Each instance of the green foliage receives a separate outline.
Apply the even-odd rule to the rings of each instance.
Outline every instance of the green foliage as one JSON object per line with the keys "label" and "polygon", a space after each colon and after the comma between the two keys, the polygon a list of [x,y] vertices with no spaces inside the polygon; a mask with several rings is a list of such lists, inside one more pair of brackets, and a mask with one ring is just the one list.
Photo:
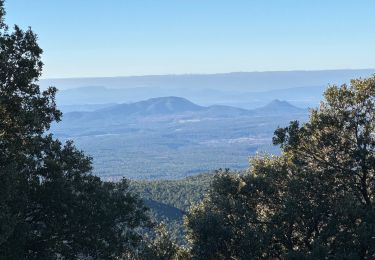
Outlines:
{"label": "green foliage", "polygon": [[198,202],[202,200],[203,196],[207,191],[212,181],[214,173],[206,173],[175,180],[164,180],[142,181],[131,181],[131,188],[135,193],[139,194],[141,198],[153,200],[169,205],[173,206],[185,212],[187,211],[192,204]]}
{"label": "green foliage", "polygon": [[173,243],[169,233],[166,228],[163,224],[159,224],[155,229],[155,235],[154,239],[150,240],[145,250],[143,250],[142,259],[168,260],[177,259],[177,255],[180,249],[177,245]]}
{"label": "green foliage", "polygon": [[[73,259],[81,257],[88,257],[106,259],[116,259],[128,251],[135,249],[140,242],[141,238],[136,229],[148,225],[148,221],[142,201],[129,192],[127,182],[123,181],[117,184],[103,182],[97,177],[91,175],[91,158],[87,157],[70,142],[63,144],[47,133],[52,122],[60,119],[61,113],[56,109],[55,102],[56,89],[51,87],[42,93],[36,83],[42,71],[42,63],[40,59],[42,52],[36,41],[38,37],[30,30],[24,31],[16,26],[11,33],[2,21],[0,27],[0,184],[0,259]],[[3,1],[0,1],[0,20],[4,21]]]}
{"label": "green foliage", "polygon": [[181,179],[175,180],[136,181],[130,181],[130,189],[135,193],[145,200],[145,205],[150,208],[151,219],[155,222],[158,223],[164,222],[171,236],[171,239],[175,241],[180,245],[186,245],[185,232],[183,225],[183,218],[185,214],[189,209],[192,204],[200,202],[207,191],[213,179],[214,173],[206,173]]}
{"label": "green foliage", "polygon": [[189,259],[189,253],[187,249],[183,247],[177,245],[173,240],[164,223],[162,222],[154,226],[153,232],[145,236],[141,244],[137,250],[128,252],[124,255],[122,259],[143,260],[153,259],[160,260],[184,260]]}
{"label": "green foliage", "polygon": [[241,259],[252,258],[258,255],[265,240],[262,236],[262,231],[263,225],[254,223],[254,218],[257,214],[257,206],[261,203],[261,199],[256,188],[251,185],[247,185],[247,181],[251,181],[256,179],[250,175],[242,175],[227,173],[222,173],[216,176],[210,191],[203,201],[192,208],[187,215],[185,224],[188,229],[188,240],[192,246],[191,250],[192,256],[198,259]]}
{"label": "green foliage", "polygon": [[330,86],[325,93],[325,99],[318,110],[312,110],[309,121],[301,126],[297,121],[291,122],[289,126],[275,131],[274,144],[281,144],[282,154],[278,157],[256,157],[252,159],[249,173],[245,175],[222,174],[216,177],[206,198],[189,212],[186,221],[192,257],[196,259],[258,259],[262,258],[293,259],[368,259],[375,257],[375,204],[375,134],[375,77],[363,80],[353,80],[350,86]]}

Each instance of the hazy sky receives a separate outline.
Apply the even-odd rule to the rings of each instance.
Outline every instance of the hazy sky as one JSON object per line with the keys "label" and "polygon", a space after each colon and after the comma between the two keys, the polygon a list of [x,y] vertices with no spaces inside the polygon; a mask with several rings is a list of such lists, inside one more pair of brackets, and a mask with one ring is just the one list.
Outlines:
{"label": "hazy sky", "polygon": [[30,25],[39,36],[39,42],[44,51],[44,77],[118,76],[129,75],[197,73],[207,73],[241,71],[296,70],[354,68],[375,68],[375,0],[191,0],[6,0],[7,23],[20,25],[24,28]]}

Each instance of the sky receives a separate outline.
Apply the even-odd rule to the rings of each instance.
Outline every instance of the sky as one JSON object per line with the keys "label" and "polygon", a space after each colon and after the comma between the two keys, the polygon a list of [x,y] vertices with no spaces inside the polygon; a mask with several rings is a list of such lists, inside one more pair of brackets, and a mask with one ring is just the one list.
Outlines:
{"label": "sky", "polygon": [[218,73],[244,71],[265,71],[375,68],[375,15],[375,1],[370,0],[193,0],[27,0],[6,0],[6,22],[11,25],[16,24],[26,29],[29,25],[39,37],[39,44],[43,48],[44,78],[92,77],[165,74]]}

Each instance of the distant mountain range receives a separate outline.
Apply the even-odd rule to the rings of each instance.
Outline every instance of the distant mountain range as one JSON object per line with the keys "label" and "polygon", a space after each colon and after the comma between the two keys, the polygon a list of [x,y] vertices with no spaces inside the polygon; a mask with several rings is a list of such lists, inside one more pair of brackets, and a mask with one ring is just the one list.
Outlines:
{"label": "distant mountain range", "polygon": [[194,75],[171,75],[149,76],[123,77],[95,78],[49,79],[41,80],[40,84],[44,87],[51,85],[55,86],[60,90],[57,95],[57,103],[63,111],[68,112],[72,111],[79,106],[81,111],[94,111],[93,107],[104,107],[109,103],[124,103],[135,102],[155,97],[166,96],[177,96],[186,98],[196,103],[207,106],[216,104],[233,106],[242,108],[251,109],[265,105],[275,99],[285,100],[294,105],[302,107],[314,107],[318,105],[324,90],[328,84],[337,84],[348,83],[352,78],[367,77],[375,73],[375,68],[366,70],[341,70],[307,71],[271,72],[244,72],[220,74]]}
{"label": "distant mountain range", "polygon": [[161,115],[176,114],[188,112],[193,112],[205,110],[205,107],[200,106],[195,104],[184,98],[171,96],[169,97],[165,97],[153,98],[143,101],[133,103],[129,104],[122,104],[107,108],[96,111],[95,113],[109,113],[112,115],[118,115],[127,116],[134,115],[138,116]]}
{"label": "distant mountain range", "polygon": [[57,103],[64,113],[61,122],[53,125],[50,131],[61,140],[73,139],[78,147],[93,157],[94,173],[105,178],[115,180],[124,176],[135,179],[177,178],[221,168],[242,169],[248,167],[248,157],[260,152],[279,153],[278,147],[272,146],[272,137],[276,128],[287,126],[292,119],[304,123],[308,117],[307,107],[317,107],[327,85],[347,83],[351,78],[366,77],[373,74],[375,70],[337,70],[335,71],[308,71],[237,73],[206,75],[176,75],[132,77],[71,79],[43,80],[42,85],[54,85],[61,89],[57,96]]}
{"label": "distant mountain range", "polygon": [[257,113],[256,114],[260,115],[279,114],[285,114],[287,113],[292,114],[306,112],[306,109],[302,109],[292,105],[286,101],[282,101],[278,99],[275,99],[268,104],[262,107],[252,110]]}
{"label": "distant mountain range", "polygon": [[289,121],[294,120],[304,121],[307,117],[307,109],[299,108],[285,101],[274,100],[263,106],[253,109],[245,109],[232,106],[218,105],[204,106],[180,97],[169,96],[149,99],[137,102],[110,105],[91,111],[77,111],[63,114],[62,121],[52,126],[51,132],[61,140],[73,139],[78,147],[84,150],[94,158],[94,172],[104,178],[117,179],[125,176],[136,179],[176,178],[221,168],[241,169],[247,166],[249,155],[265,151],[277,153],[278,149],[270,146],[273,133],[277,127],[287,125]]}
{"label": "distant mountain range", "polygon": [[155,75],[137,76],[115,77],[77,78],[53,79],[42,79],[39,84],[44,88],[52,85],[62,90],[67,89],[92,86],[102,86],[110,88],[171,88],[188,89],[192,90],[201,89],[231,90],[236,91],[240,90],[251,91],[265,91],[273,89],[277,89],[312,86],[325,86],[328,84],[341,84],[349,81],[350,79],[360,77],[368,77],[374,73],[375,69],[366,69],[348,70],[328,70],[306,71],[281,71],[259,72],[240,72],[213,74],[196,74],[174,75]]}
{"label": "distant mountain range", "polygon": [[184,98],[178,97],[171,96],[154,98],[143,101],[136,102],[128,104],[120,104],[107,107],[93,111],[71,112],[64,114],[63,119],[63,124],[67,125],[72,124],[76,125],[81,123],[88,124],[93,121],[95,124],[99,121],[103,124],[107,125],[112,123],[117,124],[123,121],[125,122],[146,117],[165,117],[173,118],[177,117],[202,119],[203,118],[210,118],[233,117],[244,116],[248,117],[261,116],[266,116],[282,114],[299,114],[306,113],[307,110],[292,105],[286,101],[274,100],[265,106],[255,109],[250,110],[229,106],[216,105],[210,106],[200,106]]}
{"label": "distant mountain range", "polygon": [[301,87],[282,89],[254,92],[243,92],[235,90],[227,90],[229,91],[210,89],[189,90],[181,89],[160,89],[148,88],[116,89],[104,87],[86,87],[64,90],[58,93],[57,98],[57,102],[63,111],[68,112],[74,111],[75,108],[78,111],[92,111],[96,108],[100,108],[107,107],[116,103],[131,103],[160,96],[180,96],[200,104],[207,106],[215,104],[234,106],[248,109],[252,109],[258,107],[263,106],[275,99],[283,99],[304,107],[316,105],[320,99],[326,86],[311,86],[309,87]]}

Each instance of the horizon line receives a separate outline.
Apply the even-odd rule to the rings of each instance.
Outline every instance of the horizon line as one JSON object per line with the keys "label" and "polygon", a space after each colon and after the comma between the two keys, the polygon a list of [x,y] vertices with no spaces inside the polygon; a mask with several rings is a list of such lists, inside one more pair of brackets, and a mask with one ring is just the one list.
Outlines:
{"label": "horizon line", "polygon": [[154,74],[131,75],[113,76],[93,76],[71,77],[60,77],[40,78],[39,80],[53,80],[68,79],[66,80],[73,79],[87,79],[110,78],[122,78],[141,77],[164,76],[185,76],[194,75],[198,76],[213,75],[235,74],[246,73],[269,73],[292,72],[311,72],[334,71],[355,71],[374,70],[375,74],[375,68],[362,68],[358,69],[352,68],[348,68],[346,69],[317,69],[307,70],[303,69],[283,70],[271,70],[267,71],[267,70],[263,71],[259,70],[260,71],[235,71],[229,72],[207,73],[186,73]]}

